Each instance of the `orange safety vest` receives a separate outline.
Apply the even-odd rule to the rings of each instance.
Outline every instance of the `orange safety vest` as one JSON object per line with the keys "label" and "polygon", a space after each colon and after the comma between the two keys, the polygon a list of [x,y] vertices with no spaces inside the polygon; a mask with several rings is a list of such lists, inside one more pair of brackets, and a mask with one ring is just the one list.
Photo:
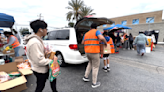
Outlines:
{"label": "orange safety vest", "polygon": [[100,46],[98,38],[96,35],[96,31],[98,30],[95,29],[93,29],[91,30],[85,34],[84,41],[84,45],[85,53],[100,53]]}
{"label": "orange safety vest", "polygon": [[110,44],[111,50],[111,54],[114,54],[115,53],[115,49],[112,38],[110,36],[110,40],[106,43],[109,44]]}
{"label": "orange safety vest", "polygon": [[128,40],[128,37],[127,39],[125,33],[123,36],[124,40]]}
{"label": "orange safety vest", "polygon": [[9,42],[10,37],[14,37],[16,39],[13,44],[10,44],[14,47],[11,48],[15,48],[19,46],[20,44],[18,40],[15,36],[11,35],[7,40],[8,44]]}

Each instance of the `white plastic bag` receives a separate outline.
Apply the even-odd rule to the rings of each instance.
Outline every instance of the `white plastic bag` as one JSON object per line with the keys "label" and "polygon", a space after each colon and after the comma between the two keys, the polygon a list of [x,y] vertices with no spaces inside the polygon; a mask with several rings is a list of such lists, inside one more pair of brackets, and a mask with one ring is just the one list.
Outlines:
{"label": "white plastic bag", "polygon": [[150,53],[151,51],[151,47],[146,47],[146,53]]}

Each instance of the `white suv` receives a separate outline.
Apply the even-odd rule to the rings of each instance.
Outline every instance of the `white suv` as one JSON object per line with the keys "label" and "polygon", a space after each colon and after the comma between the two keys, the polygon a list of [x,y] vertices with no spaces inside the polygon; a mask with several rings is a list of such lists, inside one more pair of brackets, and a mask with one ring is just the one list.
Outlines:
{"label": "white suv", "polygon": [[111,24],[114,22],[106,18],[87,18],[85,17],[78,21],[77,22],[74,28],[69,28],[57,29],[50,31],[48,31],[47,35],[44,39],[44,41],[43,41],[45,45],[49,44],[51,49],[55,52],[56,52],[56,55],[61,64],[61,66],[65,66],[67,64],[65,63],[74,64],[80,64],[88,61],[87,57],[85,56],[84,47],[81,43],[83,36],[84,33],[90,30],[90,25],[94,22],[95,24],[96,22],[98,26],[104,24]]}

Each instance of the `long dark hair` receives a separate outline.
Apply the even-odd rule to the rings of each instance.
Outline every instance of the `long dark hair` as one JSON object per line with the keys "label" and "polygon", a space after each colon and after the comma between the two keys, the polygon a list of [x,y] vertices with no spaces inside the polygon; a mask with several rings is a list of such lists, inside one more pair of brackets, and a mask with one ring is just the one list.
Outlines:
{"label": "long dark hair", "polygon": [[133,36],[130,32],[129,36],[133,37]]}

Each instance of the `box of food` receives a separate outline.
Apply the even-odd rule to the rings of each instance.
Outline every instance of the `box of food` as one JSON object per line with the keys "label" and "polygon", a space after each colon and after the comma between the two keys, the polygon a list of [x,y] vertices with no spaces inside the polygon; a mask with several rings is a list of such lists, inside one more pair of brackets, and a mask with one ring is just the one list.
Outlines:
{"label": "box of food", "polygon": [[23,56],[19,56],[21,57],[15,57],[15,61],[13,62],[16,62],[18,70],[24,75],[29,75],[33,74],[33,71],[31,69],[31,65],[28,60],[29,59],[25,60],[24,61]]}
{"label": "box of food", "polygon": [[3,54],[5,54],[14,53],[14,49],[10,50],[3,50]]}
{"label": "box of food", "polygon": [[104,44],[100,44],[100,54],[110,54],[111,52],[111,48],[110,43],[109,45],[108,43],[106,48]]}
{"label": "box of food", "polygon": [[13,50],[12,46],[7,46],[4,50],[3,48],[1,49],[3,53],[4,54],[14,53],[14,48]]}
{"label": "box of food", "polygon": [[18,71],[17,67],[16,62],[10,62],[12,63],[3,64],[5,65],[0,65],[0,73],[1,71],[0,76],[1,76],[0,79],[1,80],[0,85],[0,91],[3,92],[19,92],[27,88],[26,85],[27,80],[26,79],[23,74]]}

